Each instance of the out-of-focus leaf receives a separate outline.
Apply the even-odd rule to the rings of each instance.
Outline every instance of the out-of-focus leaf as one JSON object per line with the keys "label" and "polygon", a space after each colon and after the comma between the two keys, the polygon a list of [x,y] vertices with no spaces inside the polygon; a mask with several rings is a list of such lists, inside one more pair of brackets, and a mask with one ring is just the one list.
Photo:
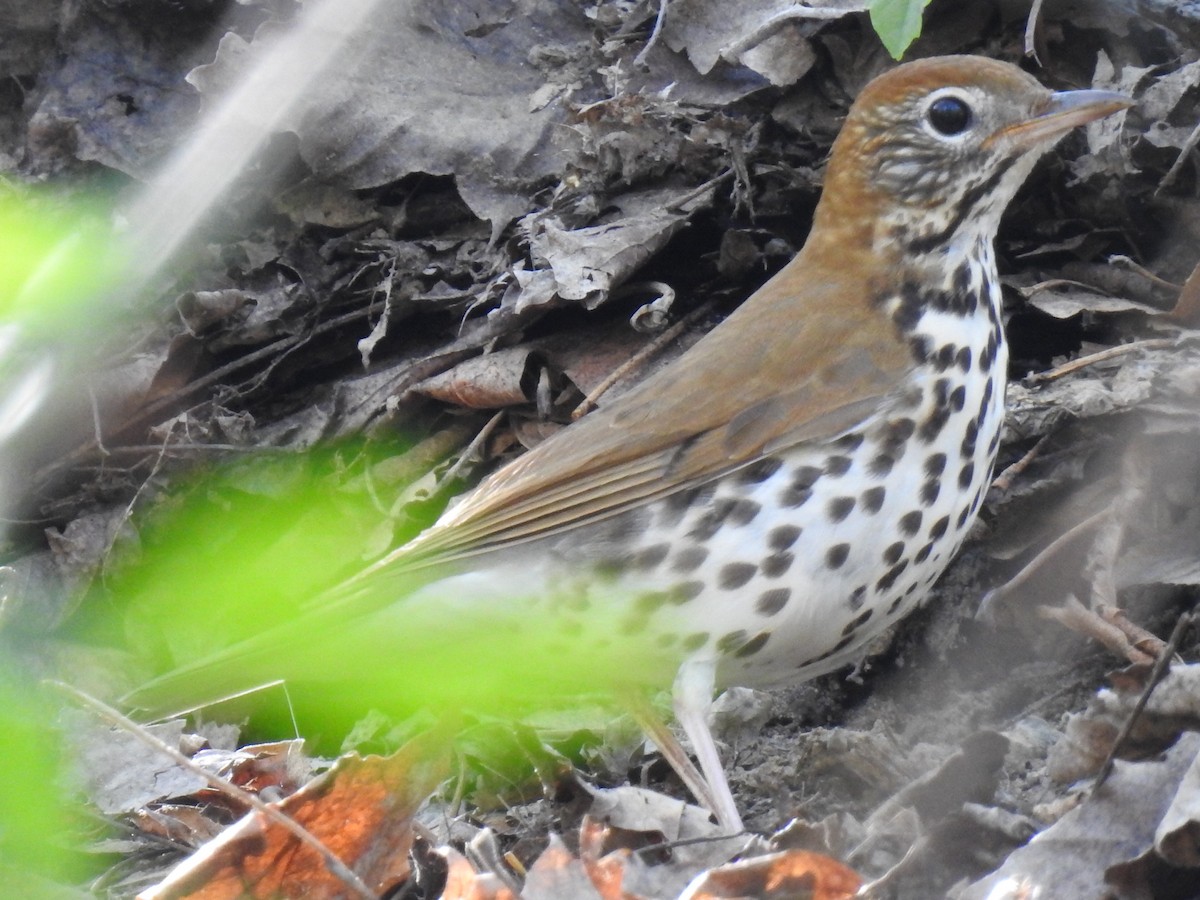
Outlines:
{"label": "out-of-focus leaf", "polygon": [[899,61],[913,41],[920,35],[922,27],[922,14],[930,0],[873,0],[869,12],[872,26],[891,55]]}

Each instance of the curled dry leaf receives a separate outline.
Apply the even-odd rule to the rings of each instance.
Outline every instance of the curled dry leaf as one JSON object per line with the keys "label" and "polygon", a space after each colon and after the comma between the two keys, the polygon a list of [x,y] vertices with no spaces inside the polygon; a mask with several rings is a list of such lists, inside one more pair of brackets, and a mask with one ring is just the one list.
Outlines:
{"label": "curled dry leaf", "polygon": [[[1200,735],[1187,734],[1159,760],[1135,763],[1119,762],[1112,777],[1096,792],[1025,846],[1013,852],[1001,868],[959,894],[960,900],[983,900],[995,896],[992,891],[1004,883],[1025,883],[1041,897],[1092,897],[1111,896],[1112,874],[1145,854],[1154,852],[1156,836],[1171,806],[1185,785],[1200,752]],[[1145,882],[1138,888],[1146,893],[1124,891],[1119,896],[1153,896]]]}
{"label": "curled dry leaf", "polygon": [[[390,757],[346,755],[329,770],[275,806],[318,840],[361,878],[370,889],[382,894],[403,881],[409,870],[407,859],[412,840],[413,814],[444,776],[445,759],[436,739],[426,743],[415,740]],[[283,826],[252,812],[182,863],[159,886],[141,895],[141,900],[167,900],[236,897],[270,898],[303,897],[312,898],[349,896],[344,882],[329,870],[316,851]]]}
{"label": "curled dry leaf", "polygon": [[861,877],[841,863],[829,857],[803,850],[790,850],[729,864],[710,871],[701,876],[680,896],[680,900],[720,900],[724,898],[754,898],[758,900],[842,900],[853,897],[862,883]]}

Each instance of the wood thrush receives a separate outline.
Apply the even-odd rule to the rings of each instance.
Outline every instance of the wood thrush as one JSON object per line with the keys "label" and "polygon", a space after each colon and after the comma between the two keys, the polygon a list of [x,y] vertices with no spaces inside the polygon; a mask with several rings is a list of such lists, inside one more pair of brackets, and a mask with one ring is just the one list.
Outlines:
{"label": "wood thrush", "polygon": [[[992,245],[1000,216],[1038,158],[1070,129],[1132,105],[1123,95],[1099,91],[1051,92],[1015,66],[982,58],[945,56],[901,65],[870,82],[854,104],[835,143],[810,235],[800,254],[720,325],[674,362],[489,477],[431,528],[342,586],[320,610],[326,621],[374,615],[380,631],[402,627],[408,611],[431,603],[462,611],[513,603],[541,627],[571,635],[598,605],[614,636],[638,636],[648,671],[655,652],[675,670],[675,711],[699,758],[705,781],[684,773],[725,827],[741,825],[704,717],[717,685],[767,686],[797,682],[841,667],[918,603],[952,558],[975,519],[992,473],[1003,413],[1007,358]],[[628,671],[596,673],[596,682],[617,687],[653,682],[635,662]],[[403,595],[361,587],[395,580],[396,573],[418,573],[421,585]],[[238,655],[183,669],[164,684],[204,683],[204,674]]]}

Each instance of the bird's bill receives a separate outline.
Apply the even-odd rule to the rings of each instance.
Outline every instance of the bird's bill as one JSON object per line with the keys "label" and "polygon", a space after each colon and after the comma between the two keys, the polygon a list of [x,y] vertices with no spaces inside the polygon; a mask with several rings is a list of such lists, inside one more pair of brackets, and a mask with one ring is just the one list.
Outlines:
{"label": "bird's bill", "polygon": [[1100,90],[1078,90],[1058,92],[1051,94],[1046,106],[1031,119],[1001,129],[992,136],[991,141],[1000,140],[1022,147],[1033,147],[1056,139],[1076,127],[1132,107],[1135,103],[1130,97],[1116,92]]}

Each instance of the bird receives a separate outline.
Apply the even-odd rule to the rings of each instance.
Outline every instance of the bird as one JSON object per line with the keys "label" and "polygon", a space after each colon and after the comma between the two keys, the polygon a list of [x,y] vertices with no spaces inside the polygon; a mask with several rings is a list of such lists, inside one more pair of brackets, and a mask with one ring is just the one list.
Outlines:
{"label": "bird", "polygon": [[[1071,129],[1131,107],[1124,94],[1097,90],[1052,91],[1014,64],[971,56],[944,56],[900,64],[868,82],[852,105],[831,150],[808,238],[795,258],[689,349],[627,391],[492,473],[426,530],[304,607],[322,638],[354,628],[359,638],[387,643],[419,621],[435,621],[448,635],[473,617],[486,621],[502,651],[507,635],[535,630],[569,659],[571,643],[617,644],[628,651],[587,674],[627,698],[664,677],[672,688],[674,713],[699,762],[699,772],[676,748],[669,758],[727,832],[743,828],[706,716],[716,689],[733,685],[767,688],[802,682],[855,661],[870,641],[917,607],[963,543],[987,492],[1000,441],[1008,357],[993,244],[1002,214],[1038,160]],[[261,650],[277,638],[270,632],[208,659],[184,665],[127,699],[143,709],[217,675],[273,674]],[[650,725],[652,739],[669,745],[670,731]]]}

